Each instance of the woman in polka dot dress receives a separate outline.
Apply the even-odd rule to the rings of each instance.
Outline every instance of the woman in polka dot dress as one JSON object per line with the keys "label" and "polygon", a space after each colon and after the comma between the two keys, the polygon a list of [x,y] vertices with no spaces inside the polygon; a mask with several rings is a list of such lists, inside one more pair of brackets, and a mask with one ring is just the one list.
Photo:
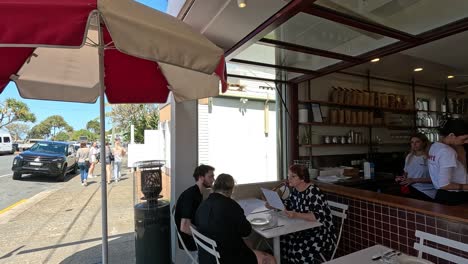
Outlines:
{"label": "woman in polka dot dress", "polygon": [[313,263],[322,263],[322,259],[320,255],[329,256],[333,250],[337,239],[335,229],[332,220],[332,214],[324,195],[319,188],[310,182],[310,176],[306,167],[299,165],[293,165],[289,167],[288,178],[288,183],[292,190],[290,196],[285,201],[286,213],[289,218],[298,218],[310,221],[319,221],[322,226],[281,236],[281,251],[282,263],[292,263],[296,264]]}

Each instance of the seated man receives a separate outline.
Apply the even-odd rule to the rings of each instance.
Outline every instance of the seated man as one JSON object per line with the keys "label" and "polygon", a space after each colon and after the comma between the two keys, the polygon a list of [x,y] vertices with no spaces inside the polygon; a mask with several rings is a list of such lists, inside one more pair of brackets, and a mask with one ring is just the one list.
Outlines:
{"label": "seated man", "polygon": [[[196,182],[196,184],[184,191],[177,200],[175,214],[175,219],[178,230],[186,247],[190,251],[196,251],[197,249],[191,233],[190,227],[196,211],[202,201],[202,192],[207,188],[212,186],[214,179],[214,168],[208,165],[200,165],[195,170],[193,176]],[[179,241],[179,248],[183,249],[183,248]]]}
{"label": "seated man", "polygon": [[[252,229],[251,225],[245,216],[243,210],[238,203],[230,198],[235,184],[233,177],[227,174],[220,174],[217,178],[213,187],[213,191],[205,201],[199,207],[195,215],[195,225],[199,232],[216,241],[217,245],[217,250],[220,254],[220,262],[224,264],[237,264],[276,263],[274,257],[266,253],[250,249],[242,239],[251,233]],[[198,255],[200,264],[207,264],[216,263],[215,257],[204,250],[200,250]]]}

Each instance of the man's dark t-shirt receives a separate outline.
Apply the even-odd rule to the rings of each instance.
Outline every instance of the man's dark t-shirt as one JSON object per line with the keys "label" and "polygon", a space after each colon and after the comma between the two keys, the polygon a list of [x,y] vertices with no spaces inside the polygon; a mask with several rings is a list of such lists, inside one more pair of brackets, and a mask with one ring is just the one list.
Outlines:
{"label": "man's dark t-shirt", "polygon": [[[221,263],[226,264],[257,264],[256,256],[253,251],[249,249],[242,238],[249,235],[252,229],[251,225],[245,217],[243,209],[233,200],[218,193],[212,193],[200,206],[197,211],[195,217],[194,222],[199,232],[216,241],[217,245],[217,249],[221,257]],[[216,263],[215,258],[204,250],[199,250],[198,254],[199,258],[199,263],[212,264]]]}
{"label": "man's dark t-shirt", "polygon": [[[193,222],[196,211],[201,203],[203,198],[199,188],[196,184],[183,192],[178,199],[176,204],[175,217],[176,224],[180,234],[186,246],[189,251],[196,251],[197,249],[194,241],[192,236],[186,234],[180,231],[181,218],[189,219]],[[179,241],[179,248],[183,250],[183,248]]]}

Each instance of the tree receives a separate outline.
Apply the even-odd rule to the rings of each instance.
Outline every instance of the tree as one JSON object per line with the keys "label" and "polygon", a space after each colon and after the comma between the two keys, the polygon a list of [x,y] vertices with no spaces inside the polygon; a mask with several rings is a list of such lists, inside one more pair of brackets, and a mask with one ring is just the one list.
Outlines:
{"label": "tree", "polygon": [[50,135],[50,128],[48,128],[42,123],[41,123],[32,127],[28,135],[28,138],[48,138]]}
{"label": "tree", "polygon": [[86,127],[86,128],[95,134],[99,135],[100,133],[100,122],[96,119],[91,120],[87,122]]}
{"label": "tree", "polygon": [[144,129],[157,129],[159,120],[159,111],[156,104],[120,104],[112,106],[112,111],[107,115],[112,118],[114,126],[119,130],[123,132],[124,138],[128,142],[130,138],[130,128],[132,124],[135,126],[135,135],[134,133],[136,143],[144,143]]}
{"label": "tree", "polygon": [[12,135],[15,141],[21,139],[29,133],[30,127],[28,124],[21,122],[16,122],[14,123],[13,123],[6,125],[6,127]]}
{"label": "tree", "polygon": [[18,121],[27,122],[35,122],[36,118],[34,114],[30,112],[29,107],[24,103],[18,100],[11,98],[7,98],[4,102],[0,103],[0,129],[8,125]]}
{"label": "tree", "polygon": [[97,140],[98,136],[90,131],[85,129],[81,129],[76,131],[75,131],[71,133],[70,141],[71,140],[78,141],[80,136],[86,136],[88,139],[88,141],[93,141]]}
{"label": "tree", "polygon": [[61,131],[57,133],[54,139],[54,140],[61,141],[65,141],[69,140],[70,136],[69,133],[68,133],[64,131]]}
{"label": "tree", "polygon": [[52,138],[54,141],[57,133],[62,132],[72,132],[73,128],[64,120],[62,116],[58,115],[50,116],[40,123],[32,128],[30,134],[30,138]]}

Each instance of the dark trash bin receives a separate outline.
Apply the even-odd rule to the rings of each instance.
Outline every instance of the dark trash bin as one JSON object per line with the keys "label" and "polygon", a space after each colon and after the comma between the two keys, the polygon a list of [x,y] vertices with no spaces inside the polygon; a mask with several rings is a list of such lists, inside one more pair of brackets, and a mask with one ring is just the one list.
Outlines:
{"label": "dark trash bin", "polygon": [[144,195],[136,200],[139,202],[134,206],[135,230],[135,255],[137,264],[149,263],[156,264],[171,264],[171,249],[170,226],[170,205],[168,201],[161,199],[160,193],[162,189],[161,178],[161,168],[164,164],[160,161],[147,161],[137,163],[137,170],[136,177],[140,177],[136,186],[136,193]]}

